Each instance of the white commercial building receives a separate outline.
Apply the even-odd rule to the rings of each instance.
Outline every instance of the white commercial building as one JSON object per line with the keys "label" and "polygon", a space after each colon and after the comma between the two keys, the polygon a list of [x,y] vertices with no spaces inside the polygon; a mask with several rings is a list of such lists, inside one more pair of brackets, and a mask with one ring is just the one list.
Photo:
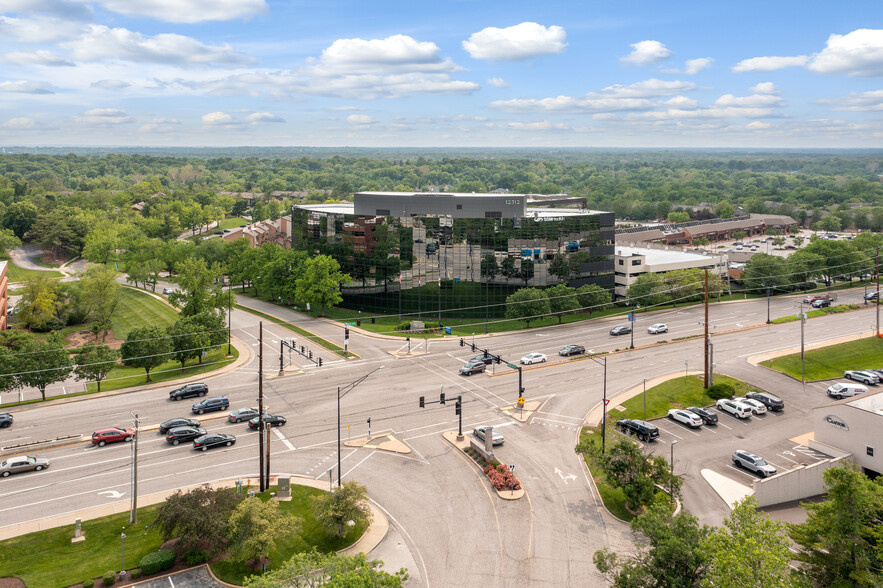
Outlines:
{"label": "white commercial building", "polygon": [[626,291],[642,273],[660,273],[675,270],[696,268],[710,270],[722,276],[726,275],[728,259],[726,255],[707,255],[694,252],[689,252],[677,247],[662,246],[652,247],[642,247],[626,246],[617,244],[614,251],[615,293],[618,298],[626,297]]}
{"label": "white commercial building", "polygon": [[814,443],[809,446],[826,452],[825,446],[838,449],[845,453],[851,454],[852,461],[870,475],[878,475],[883,472],[883,392],[862,394],[852,398],[826,404],[813,410],[814,430]]}

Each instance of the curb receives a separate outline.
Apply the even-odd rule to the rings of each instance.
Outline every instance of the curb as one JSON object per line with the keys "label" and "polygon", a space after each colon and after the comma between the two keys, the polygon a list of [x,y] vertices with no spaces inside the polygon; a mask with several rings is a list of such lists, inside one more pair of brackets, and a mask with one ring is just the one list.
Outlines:
{"label": "curb", "polygon": [[[478,464],[469,455],[465,453],[465,448],[469,446],[468,435],[464,434],[464,440],[457,440],[457,432],[449,431],[443,433],[443,438],[451,444],[462,453],[467,460],[474,466],[478,467]],[[520,490],[497,490],[491,483],[490,486],[496,493],[499,498],[512,501],[521,499],[525,495],[526,491],[522,483]],[[481,476],[485,481],[491,482],[485,473],[479,468],[481,472]]]}

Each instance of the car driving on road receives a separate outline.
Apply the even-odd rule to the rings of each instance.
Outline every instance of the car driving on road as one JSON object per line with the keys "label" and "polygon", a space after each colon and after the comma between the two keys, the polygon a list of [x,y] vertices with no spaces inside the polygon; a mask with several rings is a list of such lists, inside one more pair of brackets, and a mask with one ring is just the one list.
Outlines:
{"label": "car driving on road", "polygon": [[668,328],[666,324],[660,323],[651,325],[648,329],[648,334],[657,334],[664,333],[668,332]]}
{"label": "car driving on road", "polygon": [[47,458],[26,456],[16,456],[8,458],[0,464],[0,476],[7,477],[12,474],[30,471],[40,471],[49,467],[51,461]]}
{"label": "car driving on road", "polygon": [[206,430],[204,428],[185,426],[180,427],[176,427],[168,431],[166,435],[167,442],[173,445],[177,445],[184,441],[189,441],[206,434]]}
{"label": "car driving on road", "polygon": [[481,441],[485,441],[485,434],[487,429],[491,429],[492,438],[492,442],[494,446],[498,445],[502,445],[504,442],[504,437],[491,426],[481,426],[479,427],[475,427],[473,431],[473,436]]}
{"label": "car driving on road", "polygon": [[585,347],[581,345],[567,345],[557,352],[561,356],[569,356],[581,354],[585,354]]}
{"label": "car driving on road", "polygon": [[[259,412],[257,408],[250,407],[246,408],[242,408],[232,411],[228,416],[228,421],[232,423],[238,423],[249,420],[254,417],[259,415]],[[265,409],[264,413],[266,416],[267,412]]]}
{"label": "car driving on road", "polygon": [[169,392],[170,399],[174,401],[191,397],[199,397],[207,395],[208,391],[208,386],[204,383],[190,383]]}
{"label": "car driving on road", "polygon": [[526,365],[531,365],[537,363],[541,363],[546,362],[547,358],[545,354],[539,353],[533,352],[535,353],[529,353],[520,359],[520,363]]}
{"label": "car driving on road", "polygon": [[[285,425],[287,421],[285,417],[277,415],[265,415],[263,418],[263,422],[270,425],[272,427],[276,427]],[[249,420],[248,425],[250,429],[257,429],[259,426],[259,417],[256,416]]]}
{"label": "car driving on road", "polygon": [[728,399],[721,399],[716,402],[716,407],[720,410],[728,413],[738,418],[743,419],[751,418],[752,410],[750,406]]}
{"label": "car driving on road", "polygon": [[8,427],[12,425],[14,420],[12,414],[8,413],[0,413],[0,428],[4,428]]}
{"label": "car driving on road", "polygon": [[858,370],[848,370],[844,372],[844,377],[856,381],[861,382],[867,385],[874,385],[879,384],[880,378],[877,374],[870,372]]}
{"label": "car driving on road", "polygon": [[633,331],[630,326],[616,326],[610,330],[609,334],[613,336],[617,336],[629,334]]}
{"label": "car driving on road", "polygon": [[480,354],[468,360],[469,362],[480,361],[487,365],[493,364],[495,357],[489,354],[485,355],[486,354]]}
{"label": "car driving on road", "polygon": [[92,444],[102,447],[108,443],[117,442],[129,442],[134,438],[135,434],[134,429],[123,428],[119,427],[110,427],[93,432],[91,440]]}
{"label": "car driving on road", "polygon": [[483,373],[486,369],[486,364],[482,361],[477,361],[473,359],[459,368],[459,374],[469,376],[476,373]]}
{"label": "car driving on road", "polygon": [[210,433],[193,439],[193,448],[205,451],[210,448],[222,446],[230,446],[234,444],[236,440],[235,436],[231,434],[215,433]]}
{"label": "car driving on road", "polygon": [[710,409],[698,407],[688,407],[686,410],[693,413],[700,417],[705,425],[716,425],[718,422],[718,415]]}
{"label": "car driving on road", "polygon": [[159,425],[159,433],[164,434],[170,430],[177,427],[197,427],[201,424],[199,420],[187,418],[175,418],[164,422]]}
{"label": "car driving on road", "polygon": [[733,453],[732,458],[734,465],[738,467],[742,467],[755,473],[762,478],[765,478],[776,474],[776,469],[759,456],[743,450],[738,450]]}
{"label": "car driving on road", "polygon": [[668,412],[668,418],[692,428],[698,428],[702,426],[703,422],[699,416],[689,411],[681,409],[670,409]]}
{"label": "car driving on road", "polygon": [[207,398],[192,406],[192,412],[198,414],[203,414],[207,412],[227,410],[229,407],[229,400],[225,397],[210,397],[212,398]]}

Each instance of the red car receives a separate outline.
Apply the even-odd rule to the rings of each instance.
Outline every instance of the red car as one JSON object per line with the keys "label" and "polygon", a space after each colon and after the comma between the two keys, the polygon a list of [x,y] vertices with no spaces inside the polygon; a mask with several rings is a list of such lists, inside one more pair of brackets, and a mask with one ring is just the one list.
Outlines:
{"label": "red car", "polygon": [[110,428],[102,429],[95,431],[92,435],[92,444],[101,447],[108,443],[123,441],[129,442],[134,438],[135,434],[134,429],[126,429],[118,427],[112,427]]}

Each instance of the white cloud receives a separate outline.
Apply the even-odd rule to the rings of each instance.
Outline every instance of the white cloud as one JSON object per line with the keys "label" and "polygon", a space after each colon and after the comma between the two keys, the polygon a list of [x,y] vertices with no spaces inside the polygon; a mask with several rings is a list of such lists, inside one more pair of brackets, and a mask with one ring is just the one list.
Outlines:
{"label": "white cloud", "polygon": [[145,16],[168,22],[185,23],[195,23],[207,21],[219,21],[240,19],[267,12],[267,5],[265,0],[213,0],[209,2],[205,0],[98,0],[99,4],[109,11],[130,16]]}
{"label": "white cloud", "polygon": [[67,0],[4,0],[0,3],[0,7],[4,12],[11,13],[18,13],[31,14],[35,13],[48,14],[66,19],[77,20],[84,20],[92,17],[94,12],[91,6],[87,4],[78,2],[71,2]]}
{"label": "white cloud", "polygon": [[202,124],[209,126],[221,126],[235,124],[237,123],[232,116],[224,112],[214,112],[203,115],[201,118]]}
{"label": "white cloud", "polygon": [[34,130],[38,128],[37,122],[33,118],[25,117],[17,117],[5,121],[2,125],[3,128],[15,130]]}
{"label": "white cloud", "polygon": [[363,109],[353,106],[339,106],[335,107],[331,107],[327,110],[336,111],[356,111],[361,110]]}
{"label": "white cloud", "polygon": [[661,61],[670,57],[673,53],[663,45],[660,41],[651,40],[646,40],[629,45],[633,48],[631,53],[624,57],[620,58],[620,61],[637,65],[649,65]]}
{"label": "white cloud", "polygon": [[497,88],[504,88],[509,87],[510,84],[501,78],[496,77],[494,78],[490,78],[487,80],[489,84]]}
{"label": "white cloud", "polygon": [[109,90],[118,90],[132,86],[130,83],[123,80],[113,79],[105,79],[96,81],[90,84],[92,87],[96,87]]}
{"label": "white cloud", "polygon": [[534,22],[523,22],[517,25],[506,28],[488,27],[472,34],[468,40],[462,42],[462,46],[473,58],[496,61],[501,60],[522,60],[544,55],[562,53],[566,47],[566,32],[562,27],[554,25],[547,27]]}
{"label": "white cloud", "polygon": [[685,69],[684,73],[688,75],[694,75],[710,67],[713,60],[712,58],[699,58],[695,59],[687,60],[685,64]]}
{"label": "white cloud", "polygon": [[119,109],[105,108],[95,108],[87,111],[74,119],[82,124],[100,126],[106,126],[131,123],[136,121],[124,111]]}
{"label": "white cloud", "polygon": [[174,119],[157,118],[149,121],[142,125],[139,129],[140,132],[149,133],[167,133],[176,130],[181,124],[180,120]]}
{"label": "white cloud", "polygon": [[347,122],[351,124],[358,125],[367,125],[372,124],[375,122],[374,118],[368,115],[360,114],[354,114],[347,116]]}
{"label": "white cloud", "polygon": [[384,71],[391,71],[401,67],[409,69],[417,65],[437,71],[455,71],[460,69],[448,60],[442,60],[439,56],[440,48],[433,42],[420,42],[406,35],[394,35],[383,39],[364,40],[359,38],[351,39],[338,39],[322,52],[318,60],[311,60],[320,72],[331,72],[337,70],[344,70],[348,72],[355,67],[360,67]]}
{"label": "white cloud", "polygon": [[81,25],[76,22],[60,19],[40,16],[29,18],[15,18],[0,16],[0,36],[7,39],[14,39],[27,43],[46,43],[75,38],[81,31]]}
{"label": "white cloud", "polygon": [[811,70],[822,74],[844,73],[850,76],[874,77],[883,75],[883,30],[877,29],[859,29],[844,35],[833,34],[829,36],[825,48],[813,57],[807,67]]}
{"label": "white cloud", "polygon": [[665,105],[675,108],[684,109],[696,108],[699,107],[699,102],[693,99],[688,98],[684,96],[677,96],[665,101]]}
{"label": "white cloud", "polygon": [[268,112],[258,112],[248,115],[246,118],[247,121],[253,123],[281,123],[286,121],[283,118]]}
{"label": "white cloud", "polygon": [[607,87],[597,92],[590,92],[581,97],[560,96],[541,99],[516,99],[492,102],[491,107],[510,112],[544,111],[557,112],[578,112],[585,113],[648,109],[653,107],[656,99],[670,96],[697,89],[696,85],[690,82],[651,79],[626,86],[616,85]]}
{"label": "white cloud", "polygon": [[835,110],[860,112],[865,111],[883,111],[883,90],[876,90],[857,93],[851,93],[841,98],[821,100],[818,103],[834,106]]}
{"label": "white cloud", "polygon": [[511,129],[532,131],[541,130],[568,130],[569,127],[565,124],[561,123],[551,123],[550,121],[542,120],[544,121],[524,122],[511,122],[506,124],[506,127]]}
{"label": "white cloud", "polygon": [[771,128],[772,124],[759,121],[753,121],[745,126],[746,129],[756,130],[755,129],[759,130]]}
{"label": "white cloud", "polygon": [[772,71],[789,67],[796,67],[803,66],[810,60],[807,55],[789,57],[773,56],[757,57],[743,60],[737,63],[731,70],[737,73],[751,72],[755,71],[762,72]]}
{"label": "white cloud", "polygon": [[50,84],[43,82],[20,80],[18,81],[12,81],[0,82],[0,92],[35,94],[54,94],[54,87]]}
{"label": "white cloud", "polygon": [[89,61],[119,60],[141,63],[159,63],[181,65],[194,65],[221,64],[244,65],[254,60],[236,52],[228,45],[212,46],[204,44],[190,37],[174,34],[159,34],[151,37],[122,28],[111,28],[101,25],[88,25],[83,33],[78,39],[62,43],[63,47],[70,49],[73,57],[78,60]]}
{"label": "white cloud", "polygon": [[731,94],[724,94],[715,101],[715,105],[725,107],[731,107],[748,108],[782,106],[784,103],[780,97],[769,94],[756,94],[749,96],[741,97],[737,97]]}
{"label": "white cloud", "polygon": [[62,66],[74,66],[74,63],[67,60],[46,50],[37,50],[35,51],[15,51],[0,53],[0,62],[4,63],[22,65],[34,65],[55,67]]}
{"label": "white cloud", "polygon": [[772,82],[764,82],[754,85],[750,90],[757,94],[778,94],[782,91]]}
{"label": "white cloud", "polygon": [[248,114],[243,118],[234,118],[229,112],[239,113],[248,112],[248,111],[235,110],[227,112],[215,112],[204,115],[201,118],[203,125],[208,126],[214,126],[229,127],[245,125],[247,124],[254,125],[265,123],[281,123],[286,121],[283,118],[268,112],[253,112]]}

